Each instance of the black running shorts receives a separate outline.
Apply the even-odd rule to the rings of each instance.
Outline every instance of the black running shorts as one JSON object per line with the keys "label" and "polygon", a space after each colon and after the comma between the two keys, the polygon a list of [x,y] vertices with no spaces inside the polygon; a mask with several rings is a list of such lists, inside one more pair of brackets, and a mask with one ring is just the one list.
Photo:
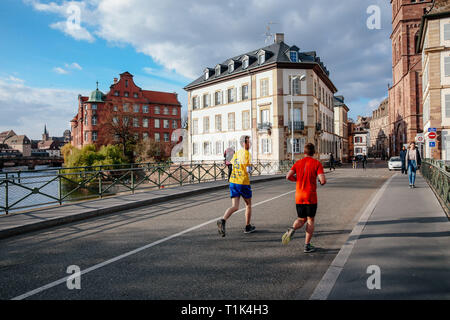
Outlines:
{"label": "black running shorts", "polygon": [[308,218],[306,217],[314,218],[316,214],[317,208],[317,204],[296,204],[296,208],[298,217],[301,218]]}

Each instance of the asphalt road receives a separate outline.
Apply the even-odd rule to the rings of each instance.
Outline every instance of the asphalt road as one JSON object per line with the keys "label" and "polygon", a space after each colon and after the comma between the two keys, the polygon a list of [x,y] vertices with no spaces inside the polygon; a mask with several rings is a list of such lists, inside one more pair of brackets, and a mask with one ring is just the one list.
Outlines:
{"label": "asphalt road", "polygon": [[[29,299],[195,299],[308,299],[348,236],[371,197],[392,174],[385,168],[375,168],[370,164],[367,170],[340,169],[328,175],[328,185],[318,188],[319,204],[316,219],[316,231],[312,241],[319,251],[311,254],[303,254],[304,230],[298,231],[288,246],[282,246],[280,238],[296,217],[294,198],[295,184],[282,180],[258,184],[253,187],[253,223],[258,231],[248,235],[243,233],[244,219],[243,209],[230,218],[227,224],[227,237],[219,237],[215,222],[231,204],[228,191],[214,192],[97,218],[11,238],[0,241],[0,299],[11,299],[17,297]],[[68,277],[67,268],[75,264],[88,273],[81,274],[81,289],[68,290],[64,277]]]}

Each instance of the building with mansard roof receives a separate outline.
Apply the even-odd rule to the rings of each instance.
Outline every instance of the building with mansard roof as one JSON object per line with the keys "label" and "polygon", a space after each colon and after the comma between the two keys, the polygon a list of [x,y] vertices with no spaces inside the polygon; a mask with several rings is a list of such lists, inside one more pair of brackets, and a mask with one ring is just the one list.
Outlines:
{"label": "building with mansard roof", "polygon": [[276,161],[302,158],[304,145],[310,142],[315,144],[317,152],[316,157],[326,160],[330,152],[337,153],[338,139],[334,132],[334,112],[333,97],[337,90],[329,76],[329,72],[315,52],[302,52],[296,45],[289,45],[284,42],[284,34],[277,33],[273,44],[229,58],[212,67],[205,67],[203,74],[185,87],[188,95],[189,159],[193,160],[222,161],[225,148],[232,147],[236,150],[241,149],[240,138],[246,135],[251,136],[252,146],[250,151],[254,161]]}

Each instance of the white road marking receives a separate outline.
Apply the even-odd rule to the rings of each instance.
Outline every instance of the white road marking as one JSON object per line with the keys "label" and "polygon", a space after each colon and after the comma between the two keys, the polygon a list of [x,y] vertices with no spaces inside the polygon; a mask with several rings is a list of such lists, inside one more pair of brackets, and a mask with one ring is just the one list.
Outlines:
{"label": "white road marking", "polygon": [[[215,222],[223,216],[221,216],[190,228],[180,232],[159,240],[123,254],[111,259],[95,265],[81,271],[80,275],[83,275],[113,263],[147,249],[190,232],[198,229],[214,222]],[[22,300],[56,286],[65,283],[70,276],[68,276],[60,279],[38,288],[11,299],[14,300]],[[282,197],[295,192],[294,190],[260,202],[252,205],[252,207],[255,207],[265,203]],[[240,212],[245,210],[245,207],[235,212],[236,213]]]}
{"label": "white road marking", "polygon": [[399,174],[396,173],[387,180],[374,196],[363,212],[359,220],[353,229],[346,242],[342,247],[325,274],[310,297],[309,300],[326,300],[334,286],[345,264],[351,253],[356,242],[364,228],[367,221],[374,210],[380,198],[393,178]]}

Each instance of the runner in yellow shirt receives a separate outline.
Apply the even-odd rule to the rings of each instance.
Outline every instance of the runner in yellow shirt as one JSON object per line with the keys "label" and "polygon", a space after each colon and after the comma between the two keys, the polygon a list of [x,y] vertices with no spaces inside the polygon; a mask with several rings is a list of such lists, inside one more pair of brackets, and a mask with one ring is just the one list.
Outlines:
{"label": "runner in yellow shirt", "polygon": [[246,221],[246,225],[244,231],[247,234],[255,231],[255,226],[250,224],[251,216],[251,204],[252,192],[250,184],[249,173],[251,169],[251,157],[249,152],[250,144],[250,136],[245,136],[243,140],[243,145],[244,149],[241,149],[235,153],[231,161],[233,167],[231,175],[229,188],[230,190],[230,196],[232,200],[232,207],[227,209],[222,219],[217,221],[218,229],[219,234],[223,237],[225,237],[225,224],[228,219],[235,212],[239,210],[240,198],[242,196],[246,204],[246,209],[245,213]]}

